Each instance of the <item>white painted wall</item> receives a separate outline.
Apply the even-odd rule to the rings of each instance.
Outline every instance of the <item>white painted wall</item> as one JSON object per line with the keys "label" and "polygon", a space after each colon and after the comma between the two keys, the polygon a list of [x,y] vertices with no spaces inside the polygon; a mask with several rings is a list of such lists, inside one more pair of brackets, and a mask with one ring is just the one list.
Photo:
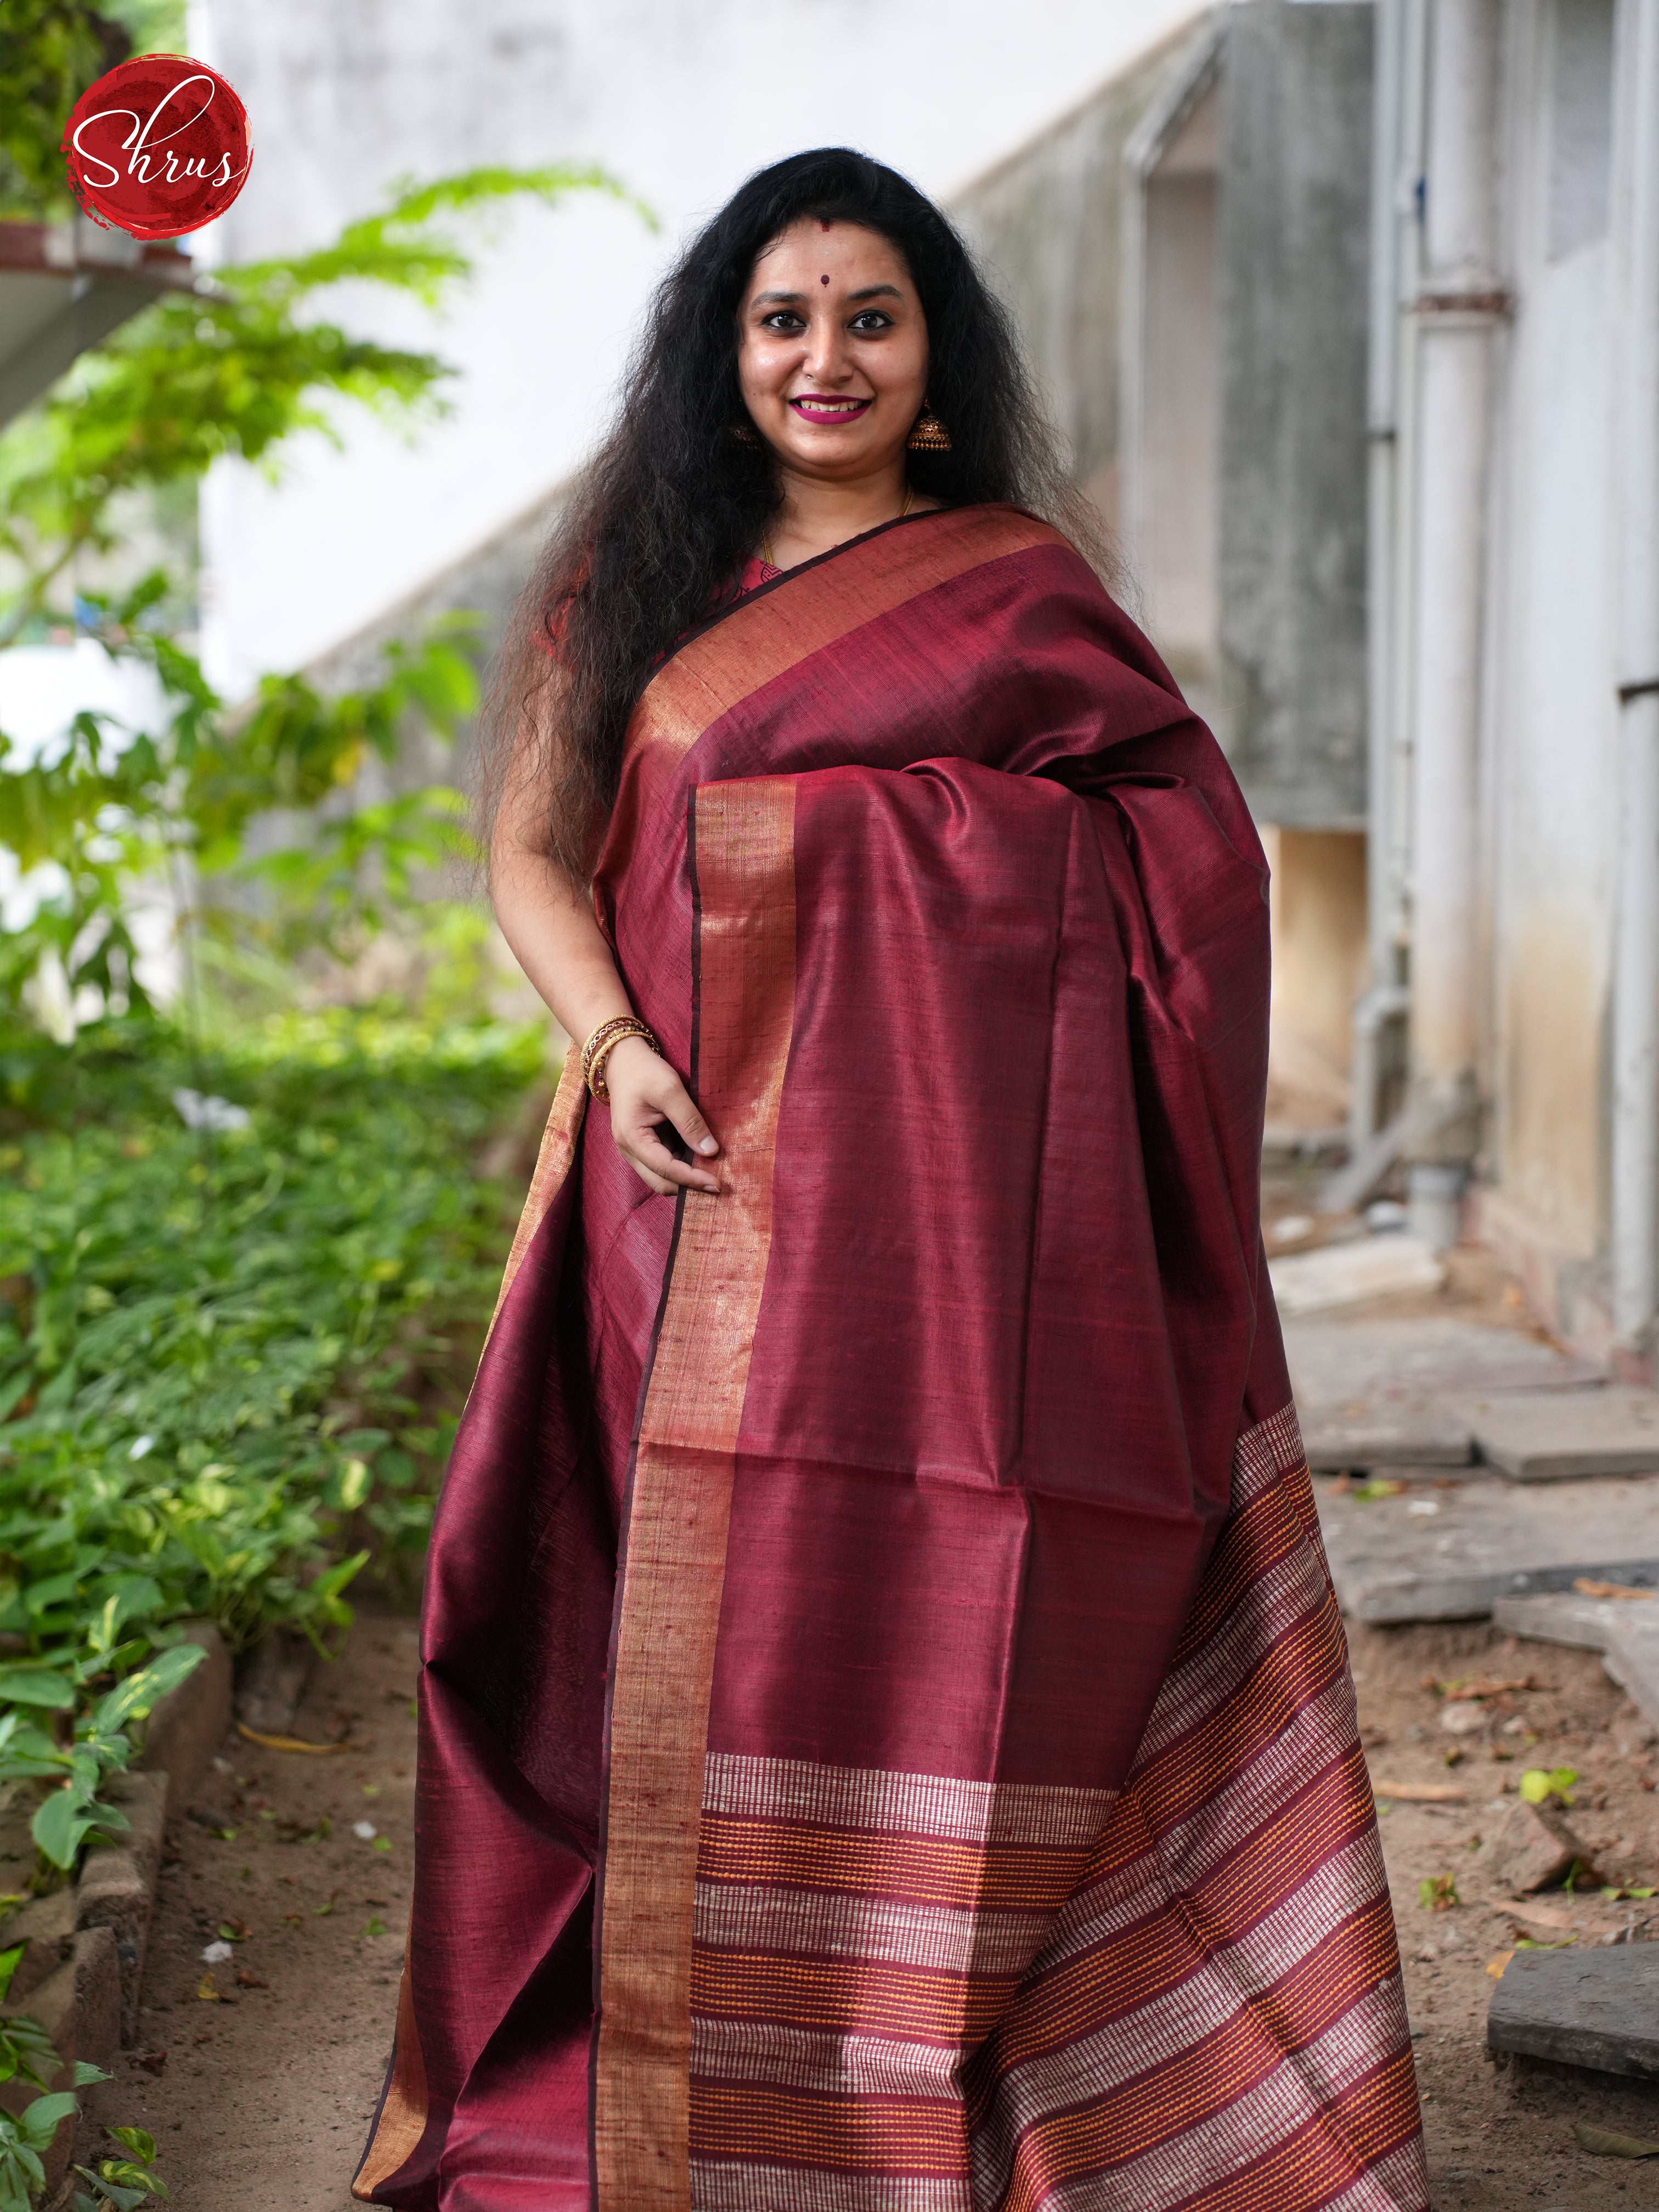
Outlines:
{"label": "white painted wall", "polygon": [[648,201],[664,222],[656,238],[618,207],[591,200],[511,217],[465,302],[436,330],[420,312],[361,297],[338,303],[359,327],[439,349],[463,370],[451,419],[415,446],[343,410],[340,453],[313,440],[292,459],[280,489],[235,463],[216,469],[204,493],[204,649],[216,679],[236,691],[263,669],[298,665],[331,645],[538,499],[576,466],[595,435],[649,287],[681,239],[757,166],[811,144],[849,142],[890,162],[943,198],[1082,97],[1127,59],[1197,11],[1191,0],[198,0],[190,32],[196,52],[223,69],[249,106],[257,144],[251,180],[229,215],[201,240],[208,252],[239,258],[319,243],[404,172],[429,177],[487,161],[599,161]]}
{"label": "white painted wall", "polygon": [[[1507,390],[1498,448],[1502,493],[1492,519],[1496,597],[1489,805],[1494,826],[1496,1096],[1500,1185],[1540,1245],[1565,1258],[1588,1258],[1606,1244],[1607,1026],[1615,910],[1619,781],[1614,573],[1613,321],[1605,161],[1606,106],[1587,123],[1572,113],[1573,72],[1562,70],[1562,20],[1580,32],[1596,0],[1527,0],[1512,56],[1511,251],[1519,306],[1508,340]],[[1600,176],[1579,175],[1575,155]]]}

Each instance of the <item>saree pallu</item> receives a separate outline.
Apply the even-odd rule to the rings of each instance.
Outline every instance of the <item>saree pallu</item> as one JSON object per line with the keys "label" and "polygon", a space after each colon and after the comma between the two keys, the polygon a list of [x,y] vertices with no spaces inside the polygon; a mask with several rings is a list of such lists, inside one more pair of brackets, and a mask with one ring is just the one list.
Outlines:
{"label": "saree pallu", "polygon": [[681,643],[641,698],[595,894],[631,994],[722,1139],[720,1196],[653,1197],[621,1159],[568,1060],[434,1528],[424,1622],[415,1899],[392,2063],[354,2194],[416,2212],[1132,2212],[1194,2205],[1234,2212],[1416,2212],[1428,2203],[1397,1952],[1340,1626],[1324,1564],[1262,1258],[1257,1200],[1268,984],[1265,866],[1231,772],[1145,641],[1053,529],[1008,508],[912,516],[764,586]]}

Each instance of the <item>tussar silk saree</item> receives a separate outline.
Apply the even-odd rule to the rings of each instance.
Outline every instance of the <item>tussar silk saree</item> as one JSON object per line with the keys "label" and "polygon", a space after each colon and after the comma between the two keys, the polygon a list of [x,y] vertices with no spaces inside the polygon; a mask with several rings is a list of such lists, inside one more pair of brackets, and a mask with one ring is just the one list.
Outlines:
{"label": "tussar silk saree", "polygon": [[1396,1946],[1341,1632],[1301,1454],[1257,1223],[1268,983],[1265,866],[1231,774],[1146,641],[1056,532],[1011,508],[914,515],[775,579],[680,642],[640,700],[595,894],[631,994],[722,1139],[720,1196],[654,1197],[632,1174],[568,1061],[434,1528],[424,1620],[415,1899],[392,2062],[355,2196],[422,2212],[1134,2212],[1193,2205],[1233,2212],[1419,2212],[1429,2202]]}

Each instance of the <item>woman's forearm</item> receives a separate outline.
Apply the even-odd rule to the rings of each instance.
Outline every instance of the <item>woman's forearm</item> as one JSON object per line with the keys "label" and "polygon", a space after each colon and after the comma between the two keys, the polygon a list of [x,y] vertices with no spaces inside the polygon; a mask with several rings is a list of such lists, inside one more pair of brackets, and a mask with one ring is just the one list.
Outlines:
{"label": "woman's forearm", "polygon": [[520,846],[498,844],[492,855],[491,894],[498,922],[523,971],[578,1046],[604,1021],[635,1012],[586,892],[553,860]]}
{"label": "woman's forearm", "polygon": [[[492,892],[498,921],[523,970],[579,1048],[603,1022],[634,1012],[611,950],[582,889],[549,857],[499,838],[492,853]],[[650,1189],[665,1195],[683,1188],[717,1195],[720,1179],[709,1163],[720,1153],[720,1145],[675,1070],[641,1037],[633,1034],[611,1048],[604,1066],[611,1133],[619,1150]],[[678,1133],[678,1157],[664,1135]]]}

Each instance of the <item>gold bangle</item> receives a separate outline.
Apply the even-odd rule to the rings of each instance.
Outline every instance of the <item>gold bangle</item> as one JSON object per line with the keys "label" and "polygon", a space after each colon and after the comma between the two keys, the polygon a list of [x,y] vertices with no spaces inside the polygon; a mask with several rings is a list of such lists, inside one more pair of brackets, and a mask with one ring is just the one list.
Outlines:
{"label": "gold bangle", "polygon": [[656,1037],[646,1024],[632,1017],[616,1018],[598,1029],[584,1048],[583,1060],[585,1079],[591,1096],[596,1099],[608,1099],[609,1093],[604,1069],[611,1052],[628,1036],[640,1036],[654,1054],[661,1051]]}
{"label": "gold bangle", "polygon": [[631,1014],[628,1016],[611,1018],[600,1024],[590,1036],[582,1049],[581,1062],[585,1081],[592,1068],[595,1056],[608,1038],[623,1034],[637,1018]]}

